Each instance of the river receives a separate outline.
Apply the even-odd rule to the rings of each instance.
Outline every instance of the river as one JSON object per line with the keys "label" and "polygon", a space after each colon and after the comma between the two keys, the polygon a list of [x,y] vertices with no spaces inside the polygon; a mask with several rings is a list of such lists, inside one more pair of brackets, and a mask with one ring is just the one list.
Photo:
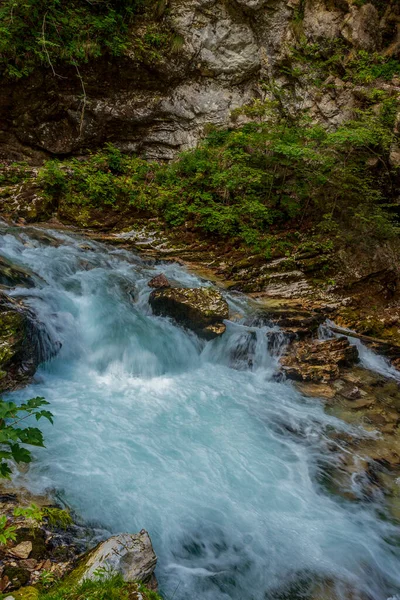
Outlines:
{"label": "river", "polygon": [[164,318],[152,316],[148,303],[148,279],[163,271],[172,282],[184,286],[210,285],[173,262],[158,265],[135,254],[60,232],[51,232],[58,244],[49,244],[32,230],[1,228],[0,254],[38,274],[36,288],[17,288],[12,294],[22,296],[46,327],[51,344],[63,344],[57,356],[40,367],[33,384],[8,396],[17,401],[40,395],[50,401],[55,425],[42,423],[47,447],[34,451],[35,459],[28,473],[20,477],[36,492],[54,488],[82,519],[109,532],[149,530],[158,557],[157,576],[166,600],[261,600],[265,598],[297,598],[293,590],[308,581],[333,581],[346,598],[351,587],[352,596],[382,600],[400,593],[399,528],[382,517],[376,504],[347,501],[330,495],[320,482],[323,465],[329,459],[327,433],[335,428],[357,436],[364,433],[324,413],[322,402],[302,397],[290,383],[274,379],[278,359],[267,351],[266,327],[246,326],[253,309],[242,295],[226,295],[233,312],[244,314],[242,321],[229,323],[223,338],[206,343]]}

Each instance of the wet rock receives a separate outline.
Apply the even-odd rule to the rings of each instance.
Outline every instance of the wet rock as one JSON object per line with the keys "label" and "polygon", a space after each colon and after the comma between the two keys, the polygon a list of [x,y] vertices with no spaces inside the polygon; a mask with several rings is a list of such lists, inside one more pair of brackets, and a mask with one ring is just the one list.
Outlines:
{"label": "wet rock", "polygon": [[299,337],[299,338],[309,336],[316,332],[319,326],[325,319],[324,314],[311,311],[307,311],[290,307],[273,307],[256,315],[256,320],[269,325],[278,325],[286,334],[291,335],[292,338]]}
{"label": "wet rock", "polygon": [[162,316],[168,316],[173,318],[177,322],[194,331],[201,337],[205,339],[212,339],[223,334],[226,328],[222,320],[229,318],[229,311],[228,304],[217,290],[210,288],[161,288],[153,291],[150,295],[149,301],[154,314]]}
{"label": "wet rock", "polygon": [[22,267],[16,265],[4,257],[0,256],[0,285],[9,287],[13,287],[19,285],[30,288],[35,286],[35,284],[31,273]]}
{"label": "wet rock", "polygon": [[335,379],[340,375],[340,368],[350,366],[358,361],[358,351],[356,347],[350,344],[346,337],[321,342],[317,341],[296,342],[292,344],[281,360],[282,369],[288,378],[301,381],[328,382]]}
{"label": "wet rock", "polygon": [[148,282],[148,286],[152,288],[157,288],[155,289],[162,288],[171,287],[169,282],[167,278],[164,274],[159,274],[153,278]]}
{"label": "wet rock", "polygon": [[41,360],[41,353],[38,332],[35,327],[34,320],[26,308],[0,293],[0,392],[17,386],[28,381],[35,371]]}
{"label": "wet rock", "polygon": [[83,573],[80,578],[80,582],[86,579],[95,579],[99,569],[105,569],[122,575],[125,582],[133,582],[140,581],[146,583],[151,579],[157,562],[157,558],[154,552],[150,538],[146,530],[142,530],[137,534],[122,534],[112,537],[101,543],[92,551],[78,568],[79,570],[83,569]]}

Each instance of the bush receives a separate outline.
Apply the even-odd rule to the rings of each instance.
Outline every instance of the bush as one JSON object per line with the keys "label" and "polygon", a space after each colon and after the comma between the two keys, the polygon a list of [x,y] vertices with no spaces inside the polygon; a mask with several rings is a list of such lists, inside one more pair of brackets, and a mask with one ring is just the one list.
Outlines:
{"label": "bush", "polygon": [[[163,53],[177,51],[179,44],[178,38],[168,26],[161,27],[157,21],[157,0],[56,0],[3,0],[0,4],[0,73],[13,78],[20,78],[30,74],[37,66],[47,66],[55,75],[58,64],[72,65],[77,69],[79,65],[104,55],[113,56],[121,56],[129,49],[131,55],[135,55],[138,61],[153,62],[161,59]],[[132,27],[140,17],[147,17],[145,24],[137,35],[131,35]]]}
{"label": "bush", "polygon": [[[160,217],[170,227],[184,226],[221,239],[229,239],[265,252],[269,251],[271,231],[301,224],[310,220],[316,225],[321,222],[336,222],[364,235],[387,236],[392,231],[389,219],[381,207],[384,183],[390,181],[387,157],[394,139],[393,120],[396,110],[393,99],[383,99],[378,110],[374,107],[356,114],[354,119],[332,133],[305,120],[295,123],[276,117],[268,122],[253,122],[234,130],[211,130],[199,148],[183,153],[175,162],[165,165],[146,162],[139,158],[124,155],[111,145],[84,161],[72,160],[65,166],[68,176],[62,195],[64,202],[91,208],[112,205],[114,210],[130,210]],[[47,182],[50,163],[42,169],[41,180]],[[378,159],[378,171],[370,169],[370,158]]]}

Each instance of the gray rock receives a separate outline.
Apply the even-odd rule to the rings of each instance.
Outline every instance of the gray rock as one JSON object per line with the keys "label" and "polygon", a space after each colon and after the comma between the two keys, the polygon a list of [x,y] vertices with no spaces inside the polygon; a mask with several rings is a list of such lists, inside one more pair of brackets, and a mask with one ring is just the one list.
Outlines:
{"label": "gray rock", "polygon": [[137,534],[122,534],[113,536],[101,543],[93,550],[88,554],[82,565],[84,572],[79,581],[87,579],[96,579],[100,570],[104,569],[108,572],[117,573],[121,574],[125,582],[134,582],[139,581],[145,583],[151,579],[156,565],[157,559],[153,549],[149,535],[146,530],[142,530]]}

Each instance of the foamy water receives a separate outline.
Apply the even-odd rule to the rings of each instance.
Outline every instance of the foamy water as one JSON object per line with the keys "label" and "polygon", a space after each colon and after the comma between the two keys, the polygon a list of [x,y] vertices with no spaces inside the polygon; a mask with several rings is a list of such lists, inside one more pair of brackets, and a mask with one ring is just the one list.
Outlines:
{"label": "foamy water", "polygon": [[[157,569],[161,590],[169,600],[258,600],[277,597],[279,588],[305,577],[334,579],[343,590],[350,585],[361,596],[382,600],[400,593],[399,529],[377,516],[376,505],[346,502],[331,496],[317,483],[321,461],[331,461],[326,442],[327,431],[335,428],[351,432],[349,426],[325,414],[318,400],[304,398],[288,383],[273,380],[277,359],[268,353],[265,328],[247,327],[242,323],[230,323],[223,338],[206,343],[166,319],[153,316],[148,306],[148,280],[161,271],[180,286],[209,285],[175,264],[154,265],[131,253],[84,241],[91,249],[81,249],[82,239],[55,232],[61,246],[44,245],[30,237],[28,230],[2,228],[0,254],[32,269],[40,278],[35,289],[17,290],[45,324],[52,341],[63,345],[57,357],[40,368],[33,385],[9,396],[17,400],[39,395],[47,399],[55,416],[54,426],[42,423],[48,448],[35,450],[35,460],[24,479],[34,491],[55,488],[82,518],[111,532],[149,530],[159,559]],[[243,297],[227,296],[234,312],[252,313]]]}

